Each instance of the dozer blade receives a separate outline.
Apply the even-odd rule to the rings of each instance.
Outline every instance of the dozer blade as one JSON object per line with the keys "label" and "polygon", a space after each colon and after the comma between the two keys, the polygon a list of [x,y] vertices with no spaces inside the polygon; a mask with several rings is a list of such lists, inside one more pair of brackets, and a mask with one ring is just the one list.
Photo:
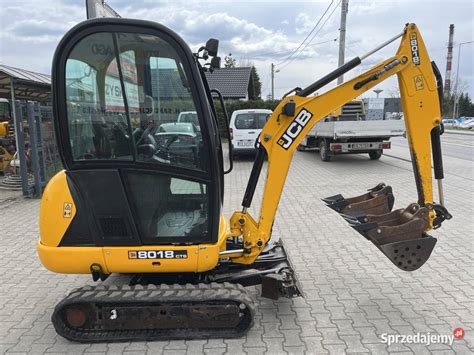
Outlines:
{"label": "dozer blade", "polygon": [[369,215],[343,216],[352,227],[378,247],[386,257],[387,256],[399,269],[406,271],[412,271],[417,269],[423,265],[429,258],[437,240],[424,232],[427,228],[429,224],[429,213],[427,208],[414,203],[404,209],[400,209],[381,215]]}
{"label": "dozer blade", "polygon": [[362,215],[375,214],[382,214],[390,212],[392,210],[394,203],[394,198],[391,187],[384,184],[383,182],[373,188],[368,190],[368,192],[362,195],[350,198],[345,198],[340,194],[321,199],[327,204],[327,206],[342,214],[352,216],[362,214]]}
{"label": "dozer blade", "polygon": [[185,339],[220,338],[241,337],[253,326],[254,302],[243,286],[229,283],[204,284],[128,286],[88,286],[75,290],[57,305],[52,316],[52,322],[58,334],[69,340],[80,342],[107,342]]}
{"label": "dozer blade", "polygon": [[291,261],[285,250],[282,240],[281,239],[277,242],[269,243],[258,257],[254,263],[248,266],[242,265],[233,265],[230,269],[222,263],[212,272],[211,281],[220,282],[237,282],[245,286],[262,285],[262,291],[261,296],[267,298],[276,300],[280,297],[290,298],[303,296],[303,290],[297,278]]}

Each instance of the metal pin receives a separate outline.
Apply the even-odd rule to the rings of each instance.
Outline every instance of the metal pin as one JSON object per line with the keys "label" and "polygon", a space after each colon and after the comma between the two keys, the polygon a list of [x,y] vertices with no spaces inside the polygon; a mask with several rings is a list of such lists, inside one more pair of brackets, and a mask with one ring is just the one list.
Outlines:
{"label": "metal pin", "polygon": [[243,253],[244,251],[244,249],[238,249],[234,250],[228,250],[219,252],[219,255],[222,256],[232,254],[239,253]]}
{"label": "metal pin", "polygon": [[439,204],[442,206],[444,206],[444,194],[443,190],[442,179],[437,179],[438,185],[439,200]]}

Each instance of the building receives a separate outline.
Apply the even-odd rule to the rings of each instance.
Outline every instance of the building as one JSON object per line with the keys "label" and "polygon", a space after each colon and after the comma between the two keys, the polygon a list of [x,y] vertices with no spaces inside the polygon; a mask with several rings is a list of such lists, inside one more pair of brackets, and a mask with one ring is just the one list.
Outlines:
{"label": "building", "polygon": [[366,98],[363,99],[366,110],[366,119],[369,120],[397,119],[401,118],[403,113],[400,98]]}

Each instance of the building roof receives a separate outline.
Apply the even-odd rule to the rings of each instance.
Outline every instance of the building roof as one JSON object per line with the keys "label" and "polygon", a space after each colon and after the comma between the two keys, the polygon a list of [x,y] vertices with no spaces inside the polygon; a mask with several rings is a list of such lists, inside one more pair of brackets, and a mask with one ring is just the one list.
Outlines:
{"label": "building roof", "polygon": [[35,100],[49,100],[51,92],[51,79],[50,75],[43,74],[35,72],[0,64],[0,97],[11,99],[11,83],[13,82],[15,97],[16,99]]}
{"label": "building roof", "polygon": [[220,91],[224,98],[244,99],[248,97],[249,85],[251,77],[251,67],[238,67],[236,68],[224,68],[216,69],[211,73],[206,71],[206,76],[210,89],[216,89]]}
{"label": "building roof", "polygon": [[[11,98],[11,92],[10,83],[13,81],[16,99],[37,100],[49,100],[51,93],[51,76],[31,71],[0,64],[0,97]],[[224,68],[216,69],[211,73],[206,71],[206,76],[210,88],[219,90],[225,98],[240,99],[244,99],[249,97],[249,91],[251,76],[251,67],[238,67],[236,68]],[[160,69],[160,79],[156,75],[152,75],[152,91],[155,96],[158,92],[161,97],[174,97],[189,94],[188,88],[184,87],[178,72],[174,70],[166,70]]]}

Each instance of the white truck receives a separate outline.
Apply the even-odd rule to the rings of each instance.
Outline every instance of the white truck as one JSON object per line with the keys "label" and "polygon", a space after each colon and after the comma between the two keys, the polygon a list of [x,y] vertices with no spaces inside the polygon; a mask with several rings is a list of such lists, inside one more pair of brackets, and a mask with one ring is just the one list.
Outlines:
{"label": "white truck", "polygon": [[326,161],[330,161],[333,156],[337,154],[353,154],[368,153],[370,159],[375,160],[379,159],[382,155],[384,149],[391,149],[391,144],[389,139],[393,137],[406,135],[404,122],[402,119],[398,120],[365,120],[365,109],[362,101],[356,100],[346,104],[339,110],[316,124],[305,138],[298,148],[298,150],[319,149],[321,160]]}

